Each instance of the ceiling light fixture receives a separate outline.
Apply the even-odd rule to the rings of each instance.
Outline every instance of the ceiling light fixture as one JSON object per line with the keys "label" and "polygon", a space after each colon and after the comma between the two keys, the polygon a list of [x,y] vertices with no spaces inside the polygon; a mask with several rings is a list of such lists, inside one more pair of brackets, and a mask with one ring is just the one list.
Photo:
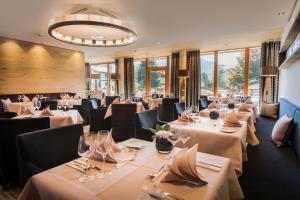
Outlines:
{"label": "ceiling light fixture", "polygon": [[280,17],[281,16],[285,15],[285,12],[279,12],[277,13]]}
{"label": "ceiling light fixture", "polygon": [[105,10],[101,9],[95,9],[87,8],[71,14],[53,18],[49,21],[48,28],[48,34],[54,38],[60,41],[76,45],[95,47],[115,47],[128,45],[134,43],[137,39],[137,34],[132,30],[125,26],[123,22]]}

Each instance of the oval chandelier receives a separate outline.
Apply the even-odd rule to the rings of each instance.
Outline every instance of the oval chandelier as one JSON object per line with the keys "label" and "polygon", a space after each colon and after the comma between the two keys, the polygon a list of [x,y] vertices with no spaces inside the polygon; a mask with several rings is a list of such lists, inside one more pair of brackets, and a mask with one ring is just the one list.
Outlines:
{"label": "oval chandelier", "polygon": [[137,35],[135,32],[124,25],[121,20],[120,20],[113,15],[106,11],[102,9],[97,9],[97,14],[89,13],[90,9],[86,8],[71,14],[53,18],[49,21],[48,28],[48,34],[54,38],[63,42],[76,45],[95,47],[115,47],[128,45],[134,43],[137,39]]}

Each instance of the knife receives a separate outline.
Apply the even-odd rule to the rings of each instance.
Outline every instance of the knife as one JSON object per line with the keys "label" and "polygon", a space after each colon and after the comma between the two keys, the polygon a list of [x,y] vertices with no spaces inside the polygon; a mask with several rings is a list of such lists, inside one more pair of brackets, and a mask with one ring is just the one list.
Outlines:
{"label": "knife", "polygon": [[86,170],[75,165],[70,163],[66,163],[66,165],[81,172],[85,174],[88,172]]}

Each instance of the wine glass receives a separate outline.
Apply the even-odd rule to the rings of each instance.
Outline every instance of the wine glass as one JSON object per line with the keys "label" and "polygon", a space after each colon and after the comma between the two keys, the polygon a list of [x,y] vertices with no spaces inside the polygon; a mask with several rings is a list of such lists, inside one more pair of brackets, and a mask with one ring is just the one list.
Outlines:
{"label": "wine glass", "polygon": [[88,163],[90,155],[91,155],[90,148],[93,144],[92,143],[93,142],[91,139],[91,144],[90,145],[86,144],[85,138],[84,135],[81,135],[79,139],[78,148],[78,155],[84,158],[85,158],[86,166],[85,168],[84,166],[84,170],[86,170],[86,173],[79,178],[79,182],[81,183],[85,183],[90,181],[94,179],[94,176],[90,176],[88,175],[89,167]]}
{"label": "wine glass", "polygon": [[98,131],[96,143],[96,152],[100,154],[102,157],[103,162],[102,172],[99,177],[99,178],[103,178],[105,174],[105,165],[106,157],[108,153],[109,143],[108,145],[108,140],[109,134],[108,136],[109,131],[105,130],[100,130],[102,131]]}
{"label": "wine glass", "polygon": [[41,101],[37,101],[35,106],[38,111],[41,107]]}

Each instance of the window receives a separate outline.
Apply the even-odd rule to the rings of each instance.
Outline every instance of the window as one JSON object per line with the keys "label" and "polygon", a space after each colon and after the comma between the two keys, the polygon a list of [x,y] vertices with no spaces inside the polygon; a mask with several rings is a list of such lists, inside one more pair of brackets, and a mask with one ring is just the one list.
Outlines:
{"label": "window", "polygon": [[165,89],[166,83],[165,85],[166,75],[165,70],[158,70],[154,71],[151,71],[150,75],[151,79],[150,80],[151,84],[151,88],[150,93],[153,94],[151,93],[165,94]]}
{"label": "window", "polygon": [[146,61],[144,60],[135,60],[134,63],[134,79],[135,95],[141,97],[145,92],[146,94]]}
{"label": "window", "polygon": [[167,57],[162,57],[158,58],[150,58],[148,59],[148,63],[149,67],[166,67],[168,64]]}
{"label": "window", "polygon": [[202,55],[200,56],[201,60],[201,95],[210,96],[214,95],[213,94],[214,82],[214,54],[209,54],[205,55]]}
{"label": "window", "polygon": [[239,51],[231,51],[219,52],[218,57],[218,96],[223,96],[221,97],[230,96],[243,96],[244,94],[244,84],[245,56],[245,52],[246,51],[243,50]]}
{"label": "window", "polygon": [[259,100],[259,95],[260,71],[260,65],[261,49],[259,48],[251,48],[250,51],[250,55],[249,74],[248,91],[248,95],[251,96],[251,100],[256,103],[258,104]]}

